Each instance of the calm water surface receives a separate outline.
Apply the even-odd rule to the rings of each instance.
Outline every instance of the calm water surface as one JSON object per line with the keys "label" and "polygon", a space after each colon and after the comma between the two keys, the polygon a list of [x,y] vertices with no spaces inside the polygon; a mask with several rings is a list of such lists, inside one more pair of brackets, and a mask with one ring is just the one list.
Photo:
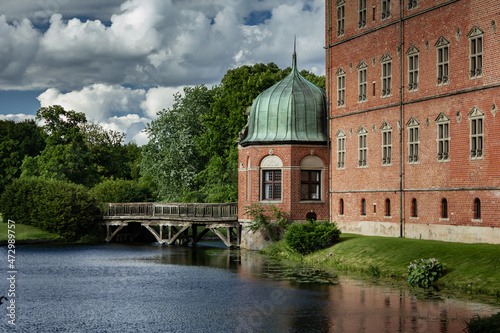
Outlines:
{"label": "calm water surface", "polygon": [[[475,314],[489,315],[500,311],[500,305],[458,298],[438,297],[426,298],[415,296],[413,291],[404,287],[398,288],[383,286],[352,278],[343,277],[337,279],[323,273],[319,273],[268,263],[257,253],[226,249],[217,243],[203,243],[195,247],[185,247],[142,245],[46,245],[16,246],[16,328],[8,323],[6,301],[1,307],[0,331],[37,332],[461,332],[465,326],[462,322]],[[7,277],[7,249],[2,247],[2,272]],[[2,277],[0,286],[3,293],[7,294],[9,287],[8,279]]]}

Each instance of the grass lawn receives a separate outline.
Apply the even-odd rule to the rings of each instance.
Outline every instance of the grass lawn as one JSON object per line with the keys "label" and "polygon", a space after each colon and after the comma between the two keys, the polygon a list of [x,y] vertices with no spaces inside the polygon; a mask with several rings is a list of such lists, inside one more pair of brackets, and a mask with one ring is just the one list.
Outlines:
{"label": "grass lawn", "polygon": [[354,271],[369,274],[380,273],[380,276],[406,279],[407,267],[411,261],[416,260],[434,258],[441,260],[447,267],[446,274],[438,282],[437,286],[442,288],[473,292],[500,297],[500,245],[484,244],[469,244],[399,238],[364,236],[352,234],[342,234],[340,242],[331,247],[306,256],[302,256],[292,251],[283,240],[263,250],[266,255],[282,260],[297,261],[307,264],[319,266],[325,269],[333,269],[339,271]]}
{"label": "grass lawn", "polygon": [[[15,238],[16,242],[25,241],[37,241],[35,240],[52,241],[58,240],[65,241],[59,235],[47,232],[35,227],[21,224],[16,224],[14,229],[15,233]],[[8,241],[8,223],[0,223],[0,241]]]}

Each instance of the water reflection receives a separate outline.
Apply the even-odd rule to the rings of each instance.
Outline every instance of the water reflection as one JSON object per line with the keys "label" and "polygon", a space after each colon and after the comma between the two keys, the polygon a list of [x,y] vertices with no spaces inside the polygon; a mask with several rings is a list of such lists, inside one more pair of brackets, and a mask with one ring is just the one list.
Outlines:
{"label": "water reflection", "polygon": [[[475,314],[489,315],[500,311],[500,306],[435,295],[431,298],[423,298],[404,286],[395,288],[352,277],[336,277],[325,272],[307,270],[302,267],[272,263],[258,253],[215,247],[210,243],[203,243],[196,247],[120,245],[88,246],[20,246],[17,258],[19,274],[18,329],[23,332],[186,332],[444,332],[460,332],[465,326],[463,321]],[[5,320],[0,322],[0,331],[5,331],[8,327]],[[0,281],[0,287],[5,290],[5,281]]]}

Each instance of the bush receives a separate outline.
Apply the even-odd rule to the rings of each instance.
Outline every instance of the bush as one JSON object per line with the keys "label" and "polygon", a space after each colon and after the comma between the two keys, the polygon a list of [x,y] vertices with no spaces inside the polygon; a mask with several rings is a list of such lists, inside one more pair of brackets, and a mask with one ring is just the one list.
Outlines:
{"label": "bush", "polygon": [[477,315],[471,318],[470,321],[466,322],[466,327],[464,332],[469,333],[496,333],[500,332],[500,312],[496,314],[488,317],[481,317]]}
{"label": "bush", "polygon": [[46,231],[58,234],[69,241],[74,241],[96,228],[101,220],[103,215],[100,202],[92,195],[86,187],[62,181],[37,178],[22,178],[16,180],[7,187],[0,199],[0,212],[5,220],[10,219],[22,224],[31,225]]}
{"label": "bush", "polygon": [[408,283],[412,286],[419,286],[425,288],[429,288],[437,279],[443,275],[444,266],[438,259],[432,258],[427,260],[423,259],[419,261],[416,260],[408,266],[408,272],[407,279]]}
{"label": "bush", "polygon": [[274,241],[279,240],[283,232],[287,226],[287,213],[283,212],[281,208],[279,208],[272,204],[268,205],[262,205],[257,203],[253,203],[252,205],[245,207],[245,213],[253,218],[253,220],[249,226],[249,229],[253,232],[263,229],[267,232],[270,238]]}
{"label": "bush", "polygon": [[339,239],[341,232],[337,227],[335,222],[329,224],[328,220],[321,222],[314,220],[308,220],[305,224],[301,223],[295,223],[290,226],[285,234],[285,239],[291,248],[301,254],[308,254],[323,248],[329,247]]}
{"label": "bush", "polygon": [[114,179],[108,179],[98,184],[92,188],[92,192],[101,202],[108,203],[117,203],[140,202],[154,201],[154,197],[152,187],[149,183],[132,180]]}

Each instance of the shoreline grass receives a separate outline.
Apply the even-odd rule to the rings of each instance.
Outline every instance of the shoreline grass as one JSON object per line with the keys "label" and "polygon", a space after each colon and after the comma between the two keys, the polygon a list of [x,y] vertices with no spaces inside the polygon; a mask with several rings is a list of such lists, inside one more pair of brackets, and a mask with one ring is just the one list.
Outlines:
{"label": "shoreline grass", "polygon": [[[46,242],[65,242],[64,238],[56,234],[44,231],[38,228],[32,226],[20,224],[15,224],[15,229],[11,229],[15,231],[15,239],[17,244],[23,243]],[[8,223],[0,223],[0,243],[7,243],[8,239]]]}
{"label": "shoreline grass", "polygon": [[476,294],[482,294],[500,298],[500,245],[488,244],[470,244],[400,238],[396,238],[372,236],[364,236],[353,234],[342,234],[339,242],[331,247],[303,256],[293,251],[284,240],[278,242],[265,248],[262,253],[271,258],[282,261],[300,262],[303,264],[332,270],[348,272],[357,272],[370,276],[377,276],[405,281],[407,273],[407,266],[414,260],[437,258],[446,265],[446,274],[435,284],[438,288]]}

